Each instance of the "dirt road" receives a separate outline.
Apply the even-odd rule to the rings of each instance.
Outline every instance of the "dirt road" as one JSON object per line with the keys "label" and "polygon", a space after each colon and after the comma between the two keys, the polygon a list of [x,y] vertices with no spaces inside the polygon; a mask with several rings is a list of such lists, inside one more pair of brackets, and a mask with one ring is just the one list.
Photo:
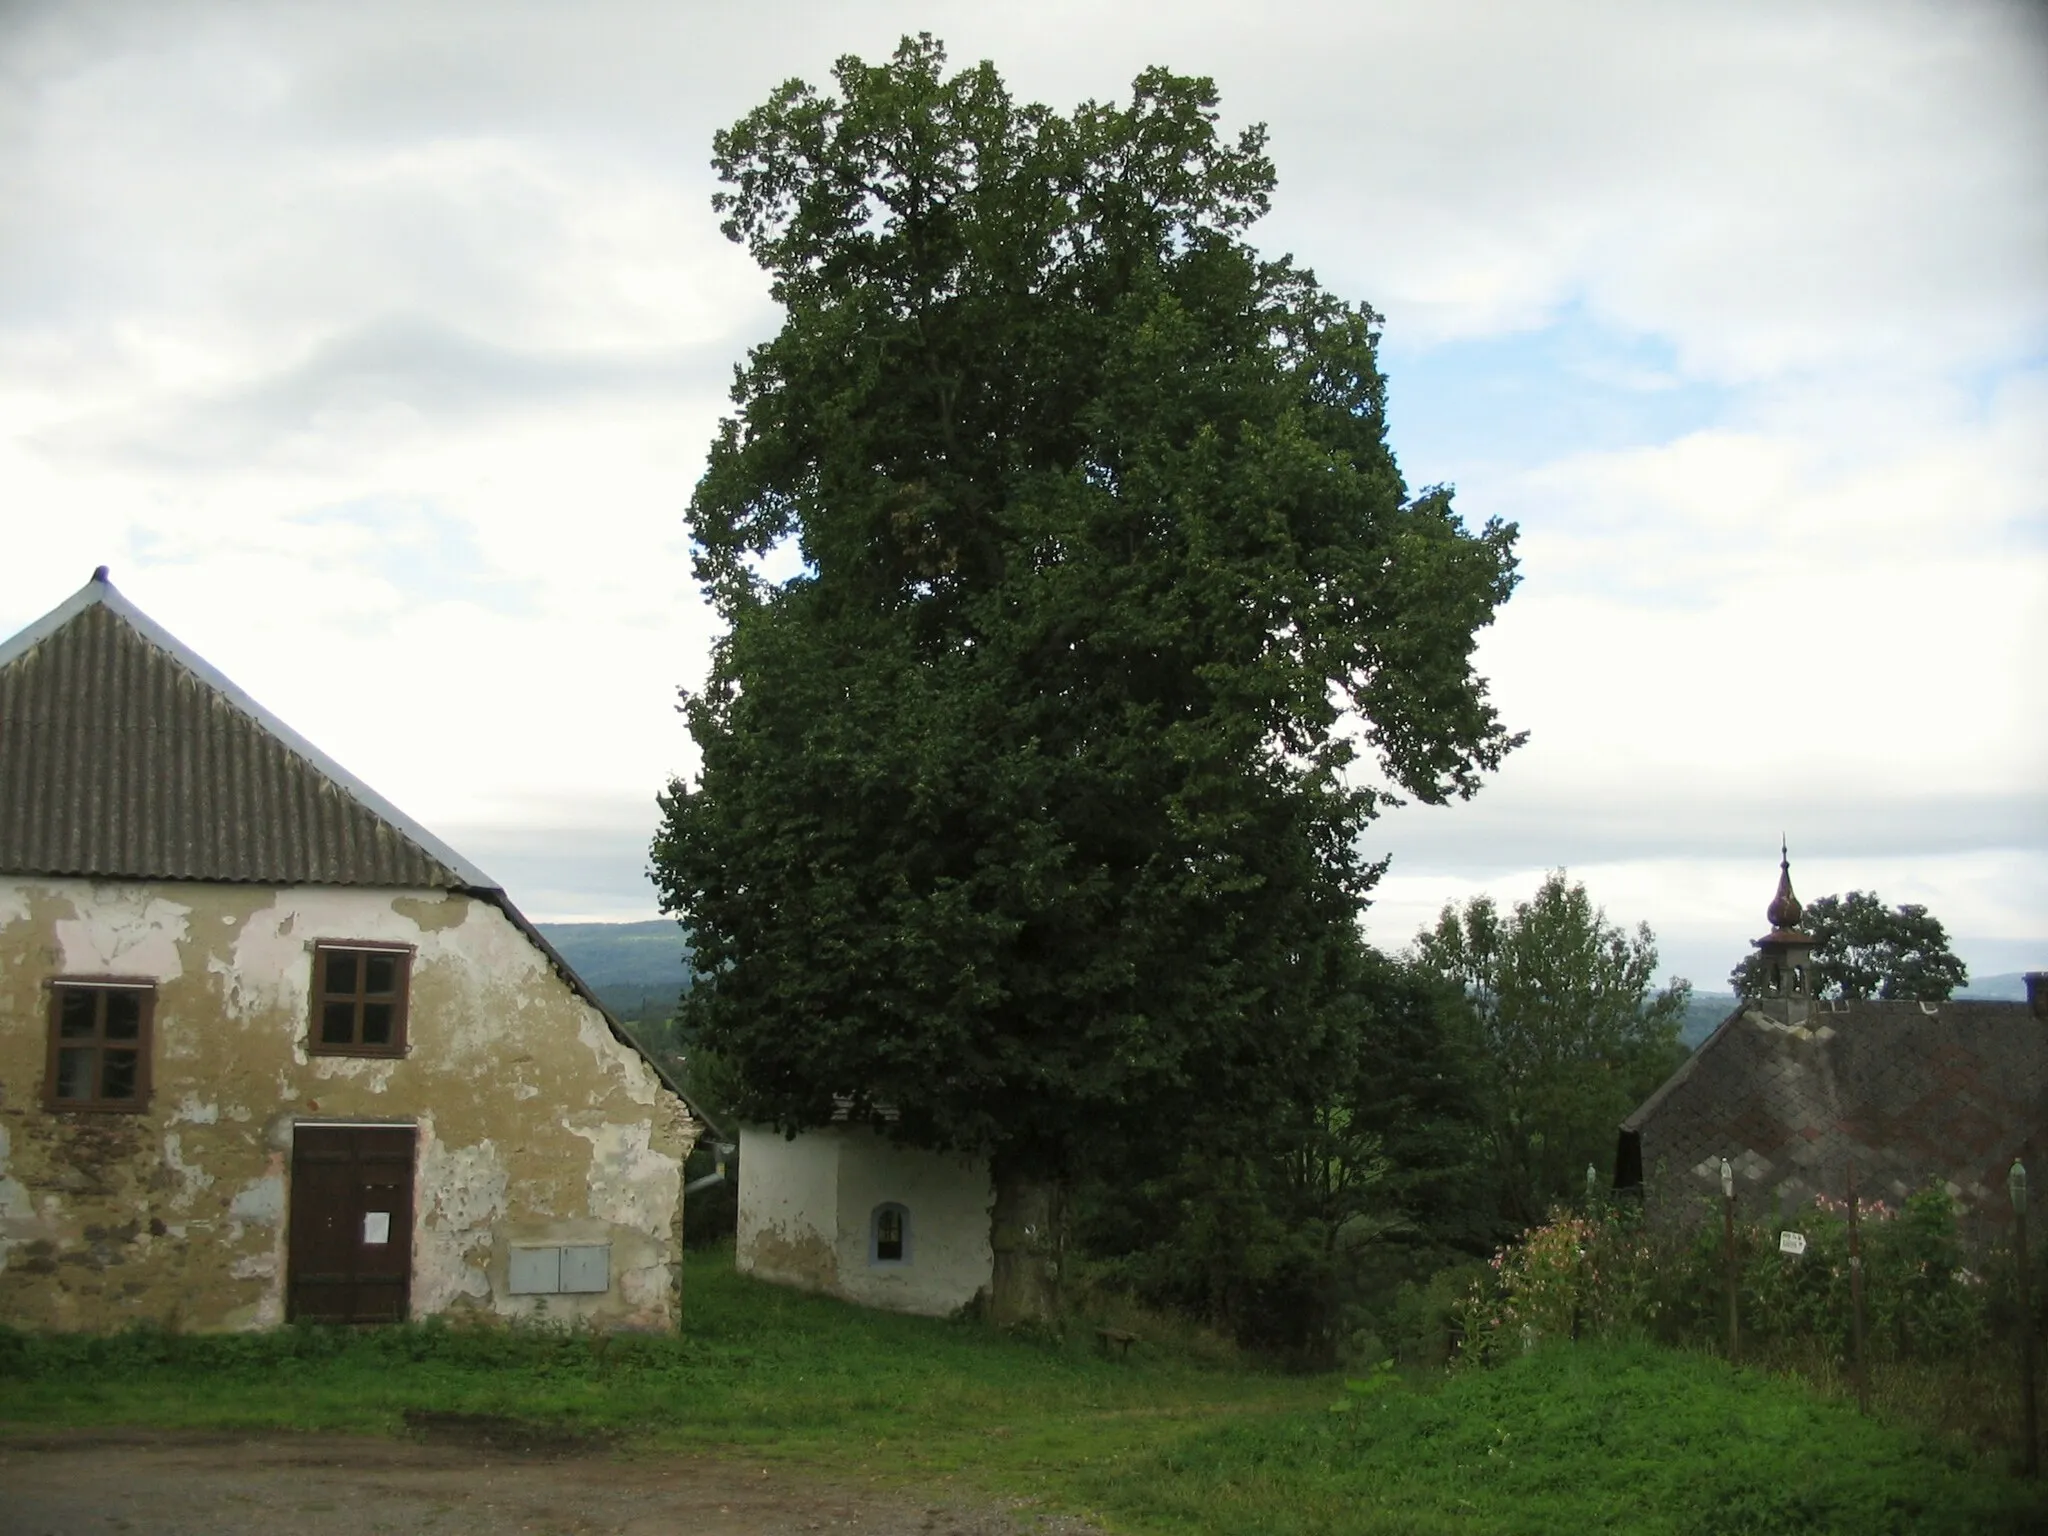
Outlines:
{"label": "dirt road", "polygon": [[285,1531],[309,1536],[669,1536],[808,1536],[819,1531],[878,1536],[1092,1536],[1093,1526],[1020,1507],[966,1499],[949,1491],[924,1498],[837,1484],[779,1467],[718,1458],[622,1455],[594,1442],[548,1441],[459,1421],[417,1425],[407,1439],[274,1434],[236,1435],[106,1431],[0,1436],[0,1536],[268,1536]]}

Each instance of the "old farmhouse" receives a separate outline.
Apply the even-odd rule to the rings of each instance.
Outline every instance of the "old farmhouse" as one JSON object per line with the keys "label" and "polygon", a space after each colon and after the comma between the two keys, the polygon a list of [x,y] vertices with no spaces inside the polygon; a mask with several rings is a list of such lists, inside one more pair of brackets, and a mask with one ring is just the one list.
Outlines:
{"label": "old farmhouse", "polygon": [[202,1330],[257,1328],[289,1320],[376,1321],[465,1312],[654,1328],[674,1317],[684,1161],[700,1129],[696,1117],[493,880],[303,740],[129,603],[100,572],[72,598],[0,647],[0,1319],[19,1326],[99,1329],[141,1320]]}
{"label": "old farmhouse", "polygon": [[1802,912],[1784,861],[1777,893],[1766,911],[1772,929],[1755,943],[1764,963],[1765,993],[1741,1003],[1619,1131],[1616,1184],[1642,1193],[1652,1219],[1688,1221],[1719,1207],[1721,1159],[1733,1167],[1739,1207],[1751,1215],[1809,1208],[1817,1195],[1844,1200],[1853,1171],[1858,1197],[1894,1204],[1931,1183],[1942,1185],[1959,1205],[1966,1228],[1985,1238],[2004,1231],[2010,1219],[2005,1174],[2016,1157],[2035,1170],[2048,1165],[2048,978],[2028,975],[2028,1002],[1827,1000],[1816,997],[1812,976],[1813,937],[1799,928]]}

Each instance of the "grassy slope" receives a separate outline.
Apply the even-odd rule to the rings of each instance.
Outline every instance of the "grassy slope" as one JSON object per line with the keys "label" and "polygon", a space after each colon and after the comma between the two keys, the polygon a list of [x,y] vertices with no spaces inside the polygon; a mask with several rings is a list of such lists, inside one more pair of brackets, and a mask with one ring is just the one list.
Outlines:
{"label": "grassy slope", "polygon": [[721,1255],[694,1258],[687,1278],[689,1323],[679,1339],[613,1339],[419,1328],[356,1334],[310,1331],[229,1337],[0,1340],[0,1419],[17,1425],[104,1424],[396,1431],[407,1408],[486,1414],[624,1433],[637,1451],[743,1448],[749,1456],[799,1461],[836,1475],[930,1484],[950,1480],[1094,1512],[1121,1530],[1191,1533],[1509,1532],[1976,1531],[2027,1528],[2023,1487],[1914,1435],[1872,1423],[1795,1385],[1667,1351],[1583,1347],[1535,1356],[1425,1390],[1399,1385],[1356,1397],[1336,1383],[1207,1368],[1141,1344],[1127,1365],[1098,1360],[1077,1341],[1062,1349],[995,1337],[969,1326],[881,1315],[741,1281]]}
{"label": "grassy slope", "polygon": [[1876,1423],[1778,1378],[1732,1371],[1717,1360],[1656,1349],[1579,1346],[1538,1353],[1498,1371],[1467,1373],[1433,1394],[1397,1390],[1347,1401],[1344,1412],[1276,1417],[1224,1426],[1157,1454],[1158,1468],[1178,1475],[1134,1477],[1122,1507],[1160,1529],[1290,1536],[1360,1531],[1557,1533],[1970,1532],[2036,1529],[2039,1510],[2024,1487],[1983,1469],[1966,1454]]}

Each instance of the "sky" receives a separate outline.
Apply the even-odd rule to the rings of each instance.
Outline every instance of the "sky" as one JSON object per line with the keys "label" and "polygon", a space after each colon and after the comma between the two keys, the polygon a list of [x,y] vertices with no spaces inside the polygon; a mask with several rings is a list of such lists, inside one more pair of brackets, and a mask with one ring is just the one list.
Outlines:
{"label": "sky", "polygon": [[1061,107],[1117,96],[1151,63],[1215,78],[1225,127],[1267,123],[1279,192],[1254,240],[1381,312],[1391,440],[1409,485],[1451,484],[1467,522],[1517,522],[1524,580],[1477,653],[1506,723],[1530,736],[1472,802],[1389,812],[1371,838],[1392,859],[1366,923],[1374,941],[1399,949],[1450,900],[1523,898],[1563,867],[1619,922],[1655,930],[1667,972],[1716,990],[1764,922],[1782,832],[1804,897],[1856,888],[1930,906],[1978,975],[2048,965],[2048,6],[1978,0],[1425,3],[908,5],[897,3],[117,3],[12,1],[0,28],[0,636],[52,609],[104,563],[120,590],[281,717],[493,874],[536,920],[652,918],[645,869],[658,789],[695,765],[674,693],[701,678],[716,622],[692,582],[684,512],[738,361],[779,323],[762,275],[716,229],[710,138],[792,75],[823,84],[837,55],[883,58],[905,31],[933,31],[960,66],[991,58],[1017,95]]}

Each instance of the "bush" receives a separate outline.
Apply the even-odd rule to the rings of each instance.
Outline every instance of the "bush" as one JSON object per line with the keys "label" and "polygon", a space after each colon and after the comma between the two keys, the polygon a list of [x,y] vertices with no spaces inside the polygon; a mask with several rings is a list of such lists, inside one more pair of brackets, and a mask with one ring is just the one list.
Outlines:
{"label": "bush", "polygon": [[1396,1291],[1386,1324],[1396,1359],[1408,1366],[1441,1367],[1454,1361],[1464,1349],[1469,1327],[1467,1297],[1490,1276],[1486,1262],[1474,1260],[1447,1266],[1421,1282],[1404,1282]]}
{"label": "bush", "polygon": [[[1643,1333],[1667,1342],[1715,1344],[1725,1337],[1727,1254],[1722,1227],[1706,1223],[1687,1231],[1654,1232],[1643,1226],[1636,1207],[1620,1205],[1587,1216],[1561,1211],[1496,1254],[1485,1272],[1468,1285],[1457,1310],[1467,1337],[1487,1349],[1592,1329],[1604,1334]],[[2010,1254],[1991,1250],[1972,1259],[1959,1235],[1955,1203],[1941,1188],[1928,1188],[1895,1209],[1880,1201],[1858,1202],[1867,1348],[1874,1358],[1935,1359],[1979,1352],[1997,1332],[2001,1301],[2009,1312],[2013,1265]],[[1849,1225],[1845,1204],[1823,1198],[1795,1221],[1782,1216],[1735,1225],[1734,1252],[1742,1337],[1751,1343],[1817,1340],[1839,1355],[1850,1348],[1852,1325]],[[1783,1253],[1779,1237],[1790,1229],[1806,1237],[1804,1254]]]}
{"label": "bush", "polygon": [[[1560,1210],[1480,1268],[1460,1270],[1398,1304],[1426,1330],[1430,1296],[1452,1289],[1444,1325],[1453,1368],[1498,1364],[1547,1340],[1591,1336],[1722,1351],[1726,1345],[1727,1253],[1719,1220],[1688,1229],[1650,1229],[1633,1203],[1580,1214]],[[2019,1328],[2015,1256],[2008,1247],[1972,1252],[1960,1236],[1955,1203],[1942,1189],[1929,1187],[1895,1208],[1881,1201],[1859,1201],[1858,1226],[1864,1274],[1865,1366],[1869,1391],[1918,1420],[1971,1434],[1984,1446],[2014,1440],[2017,1381],[2012,1345]],[[1825,1199],[1795,1214],[1736,1224],[1734,1236],[1741,1352],[1745,1362],[1798,1371],[1830,1389],[1847,1387],[1853,1327],[1848,1213],[1844,1203]],[[1778,1239],[1789,1229],[1807,1238],[1803,1255],[1782,1253]],[[2042,1329],[2048,1309],[2037,1299],[2032,1326]]]}
{"label": "bush", "polygon": [[[1898,1209],[1880,1201],[1858,1201],[1867,1349],[1872,1359],[1932,1359],[1978,1352],[1993,1334],[1984,1268],[1999,1261],[1984,1254],[1973,1269],[1959,1234],[1954,1201],[1936,1186],[1914,1194]],[[1790,1217],[1737,1225],[1735,1241],[1741,1335],[1757,1345],[1812,1339],[1839,1357],[1852,1347],[1851,1260],[1847,1203],[1822,1197],[1814,1207]],[[1705,1225],[1664,1255],[1671,1327],[1680,1338],[1715,1339],[1725,1331],[1726,1261],[1722,1231]],[[1790,1229],[1806,1237],[1804,1254],[1783,1253],[1779,1237]]]}

